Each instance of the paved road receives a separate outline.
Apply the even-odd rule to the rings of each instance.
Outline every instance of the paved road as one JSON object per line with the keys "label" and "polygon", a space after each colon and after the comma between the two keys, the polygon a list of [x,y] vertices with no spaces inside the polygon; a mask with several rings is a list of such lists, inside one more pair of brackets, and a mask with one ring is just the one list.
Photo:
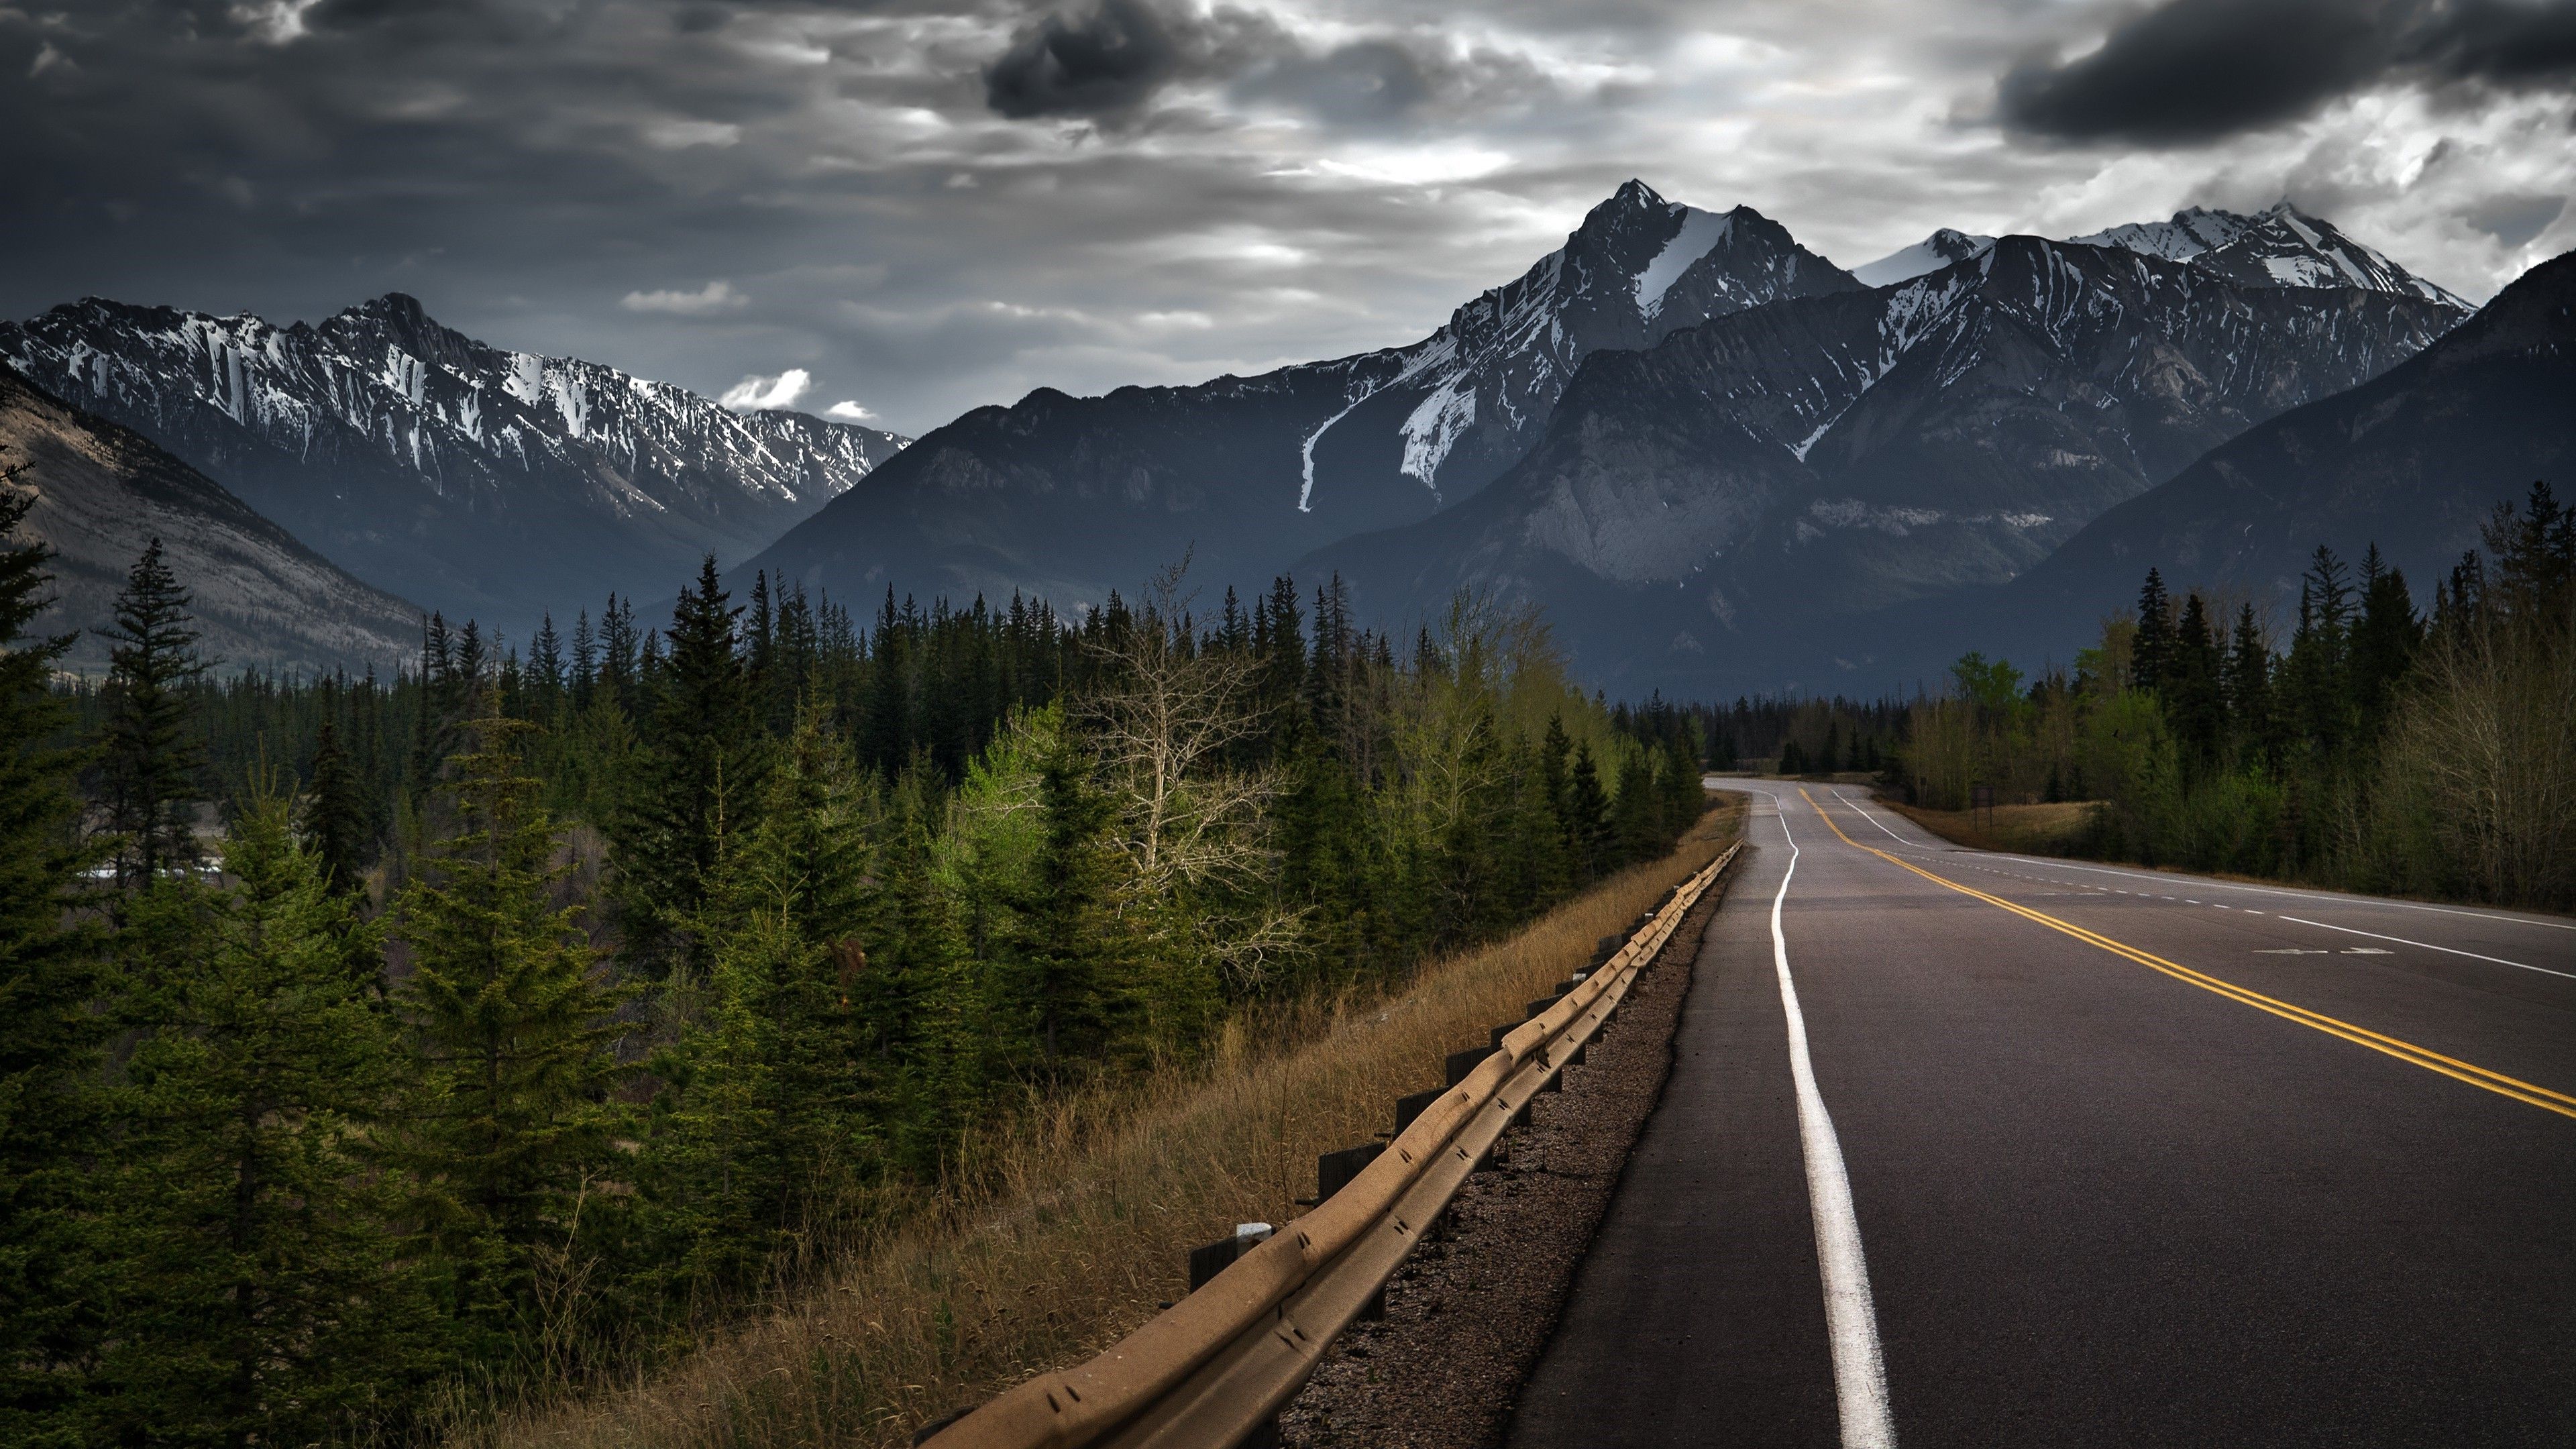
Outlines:
{"label": "paved road", "polygon": [[2576,926],[2563,920],[2274,889],[1953,848],[1848,788],[1778,785],[1755,797],[1751,860],[1708,930],[1665,1099],[1649,1123],[1510,1434],[1517,1449],[1644,1445],[2576,1445]]}

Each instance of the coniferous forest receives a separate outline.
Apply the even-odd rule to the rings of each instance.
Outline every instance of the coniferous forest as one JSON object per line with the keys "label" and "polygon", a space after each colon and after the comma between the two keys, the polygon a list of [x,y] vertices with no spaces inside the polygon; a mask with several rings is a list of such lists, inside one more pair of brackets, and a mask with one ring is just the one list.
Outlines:
{"label": "coniferous forest", "polygon": [[634,1371],[795,1280],[849,1233],[899,1217],[960,1170],[959,1144],[1015,1111],[1192,1059],[1229,1020],[1271,1004],[1398,982],[1430,953],[1498,935],[1619,865],[1661,853],[1701,812],[1706,719],[1661,705],[1614,709],[1573,689],[1539,625],[1466,604],[1409,641],[1354,628],[1339,585],[1203,603],[1176,573],[1072,621],[1035,602],[879,606],[872,619],[760,579],[737,600],[708,565],[664,619],[615,598],[521,644],[432,617],[417,666],[389,678],[229,676],[197,648],[188,592],[155,547],[133,564],[103,680],[57,677],[67,640],[33,632],[48,589],[41,548],[0,551],[0,1337],[0,1443],[207,1445],[395,1441],[433,1429],[439,1406]]}

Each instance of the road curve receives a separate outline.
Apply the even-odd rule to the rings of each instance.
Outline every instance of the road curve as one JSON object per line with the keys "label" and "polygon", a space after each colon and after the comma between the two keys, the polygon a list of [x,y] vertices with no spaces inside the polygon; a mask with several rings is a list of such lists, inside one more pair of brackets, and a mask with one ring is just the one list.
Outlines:
{"label": "road curve", "polygon": [[[1846,787],[1756,785],[1748,862],[1709,928],[1675,1045],[1675,1067],[1512,1423],[1515,1449],[1666,1445],[2576,1445],[2576,922],[2261,886],[1956,848]],[[1850,1284],[1830,1292],[1838,1253],[1855,1260],[1867,1335],[1853,1333]],[[1802,1122],[1801,1052],[1814,1097]],[[1834,1152],[1817,1151],[1820,1107]],[[1849,1221],[1835,1219],[1836,1170]]]}

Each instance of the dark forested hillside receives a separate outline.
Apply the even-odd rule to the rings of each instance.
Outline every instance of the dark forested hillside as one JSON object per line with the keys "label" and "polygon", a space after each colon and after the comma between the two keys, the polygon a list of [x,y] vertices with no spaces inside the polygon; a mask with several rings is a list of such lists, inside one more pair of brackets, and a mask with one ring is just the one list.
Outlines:
{"label": "dark forested hillside", "polygon": [[0,987],[7,1262],[0,1438],[13,1442],[351,1442],[434,1432],[441,1407],[594,1379],[695,1341],[865,1228],[896,1221],[961,1172],[967,1135],[1064,1095],[1198,1058],[1244,1013],[1402,980],[1429,953],[1497,935],[1623,864],[1661,854],[1702,812],[1703,737],[1680,710],[1611,710],[1571,688],[1541,628],[1461,603],[1442,628],[1395,640],[1354,626],[1340,587],[1194,598],[1175,574],[1070,626],[1042,603],[920,607],[888,596],[869,618],[760,577],[736,600],[708,561],[665,620],[615,598],[515,648],[433,614],[414,662],[360,677],[208,672],[188,579],[147,551],[119,593],[113,667],[101,683],[48,680],[62,644],[31,633],[50,560],[24,543],[0,552]]}

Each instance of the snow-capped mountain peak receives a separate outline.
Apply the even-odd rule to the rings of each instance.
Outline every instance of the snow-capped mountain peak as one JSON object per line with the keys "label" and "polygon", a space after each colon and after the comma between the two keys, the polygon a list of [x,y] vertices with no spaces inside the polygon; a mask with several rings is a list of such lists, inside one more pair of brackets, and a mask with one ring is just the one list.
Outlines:
{"label": "snow-capped mountain peak", "polygon": [[1400,474],[1448,498],[1471,491],[1524,447],[1528,431],[1544,421],[1577,365],[1596,350],[1647,346],[1676,330],[1786,297],[1853,288],[1850,278],[1749,206],[1717,214],[1668,200],[1633,178],[1590,211],[1562,246],[1538,260],[1519,278],[1460,307],[1442,329],[1413,346],[1354,360],[1346,402],[1302,440],[1300,509],[1313,507],[1319,443],[1367,405],[1411,399],[1396,425]]}
{"label": "snow-capped mountain peak", "polygon": [[2351,239],[2328,221],[2306,214],[2285,199],[2255,215],[2196,207],[2175,214],[2169,221],[2129,224],[2071,239],[2082,244],[2114,247],[2193,264],[2244,286],[2345,287],[2414,296],[2468,311],[2468,304],[2450,291],[2413,274],[2377,250]]}
{"label": "snow-capped mountain peak", "polygon": [[1983,254],[1994,245],[1995,237],[1963,233],[1950,228],[1939,228],[1922,241],[1852,270],[1852,275],[1863,284],[1872,288],[1897,284]]}
{"label": "snow-capped mountain peak", "polygon": [[2119,248],[2174,261],[2185,261],[2232,241],[2258,223],[2258,218],[2195,206],[2176,213],[2166,221],[2123,224],[2066,240],[2079,244]]}

